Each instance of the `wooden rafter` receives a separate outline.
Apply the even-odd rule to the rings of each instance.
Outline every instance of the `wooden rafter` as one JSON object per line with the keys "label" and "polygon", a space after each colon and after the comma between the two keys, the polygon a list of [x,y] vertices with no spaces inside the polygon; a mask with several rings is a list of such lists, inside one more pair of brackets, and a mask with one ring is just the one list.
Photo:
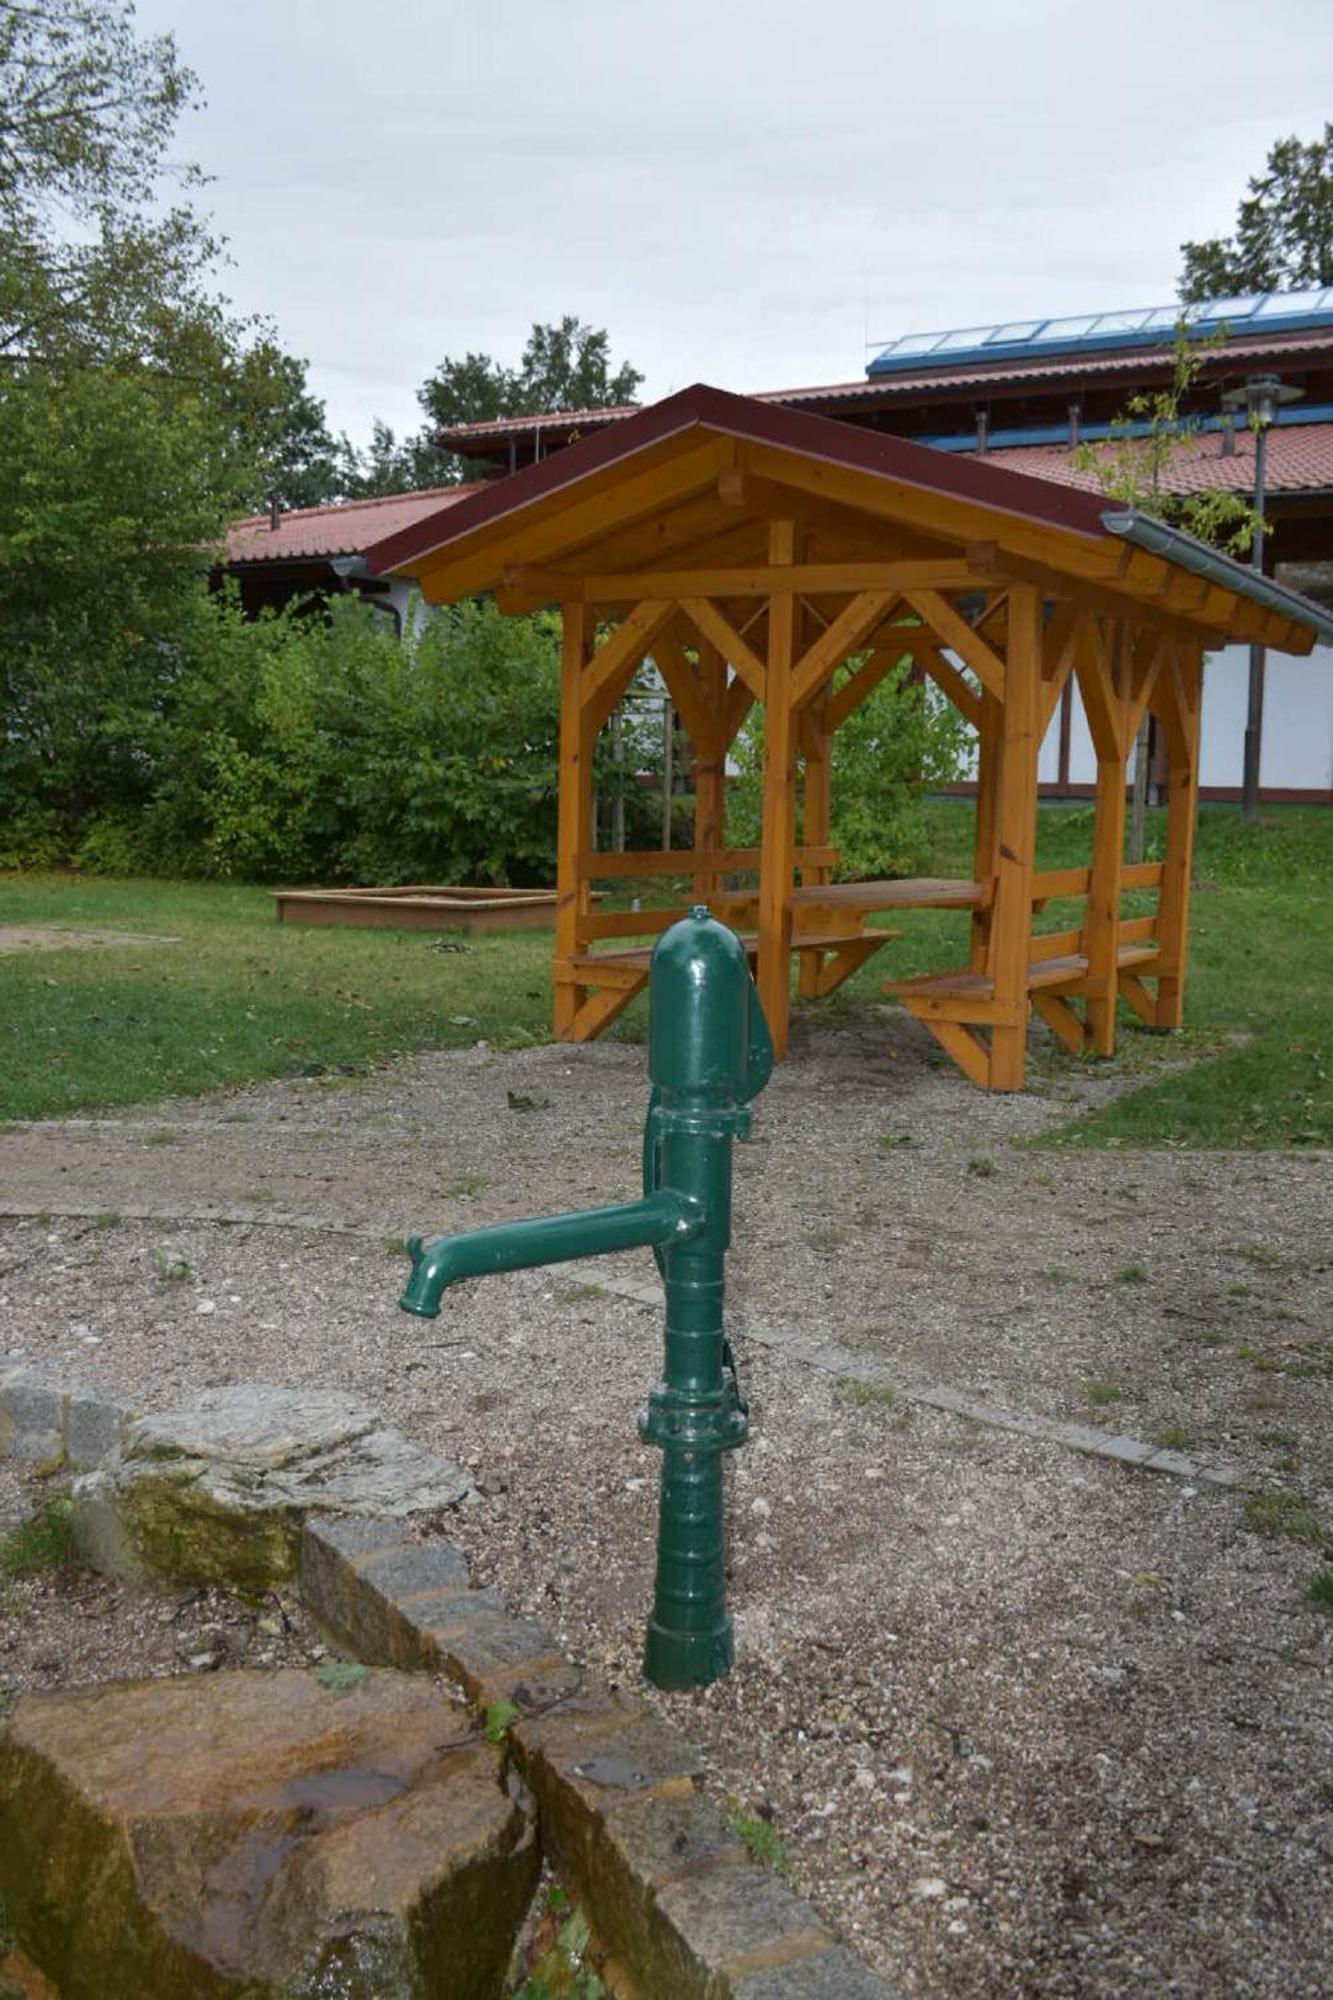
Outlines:
{"label": "wooden rafter", "polygon": [[1003,660],[955,607],[935,590],[905,590],[903,595],[927,625],[949,649],[956,653],[975,674],[987,691],[998,699],[1004,699],[1005,665]]}
{"label": "wooden rafter", "polygon": [[953,705],[974,728],[979,728],[981,719],[981,699],[976,690],[924,633],[916,633],[905,650],[910,651],[916,661],[931,677]]}
{"label": "wooden rafter", "polygon": [[[621,529],[636,520],[643,520],[689,495],[714,487],[719,472],[734,459],[735,447],[730,439],[715,439],[692,450],[603,485],[579,499],[561,494],[543,504],[542,516],[525,523],[522,548],[524,562],[537,563],[596,540],[610,529]],[[469,553],[466,547],[423,563],[418,574],[429,602],[450,601],[494,585],[497,577],[494,550],[486,543]]]}
{"label": "wooden rafter", "polygon": [[895,592],[882,590],[867,590],[854,597],[833,622],[807,650],[792,669],[791,698],[795,708],[800,709],[821,689],[838,666],[867,640],[875,626],[882,622],[896,601]]}
{"label": "wooden rafter", "polygon": [[717,605],[705,597],[682,597],[679,606],[703,638],[714,644],[728,663],[745,681],[753,697],[762,702],[765,698],[767,673],[765,664]]}
{"label": "wooden rafter", "polygon": [[685,651],[676,628],[668,625],[653,641],[653,656],[692,743],[697,751],[706,753],[711,749],[720,719],[710,711],[701,679]]}

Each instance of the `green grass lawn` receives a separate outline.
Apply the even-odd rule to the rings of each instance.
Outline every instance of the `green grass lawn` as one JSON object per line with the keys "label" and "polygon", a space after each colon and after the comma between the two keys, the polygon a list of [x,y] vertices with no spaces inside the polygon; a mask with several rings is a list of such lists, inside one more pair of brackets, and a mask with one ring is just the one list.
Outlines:
{"label": "green grass lawn", "polygon": [[[51,1116],[342,1065],[362,1066],[417,1047],[466,1045],[482,1038],[504,1048],[547,1038],[550,1023],[549,932],[510,933],[468,940],[429,933],[311,929],[275,923],[266,891],[228,886],[31,875],[0,877],[0,924],[51,924],[171,935],[178,943],[0,957],[0,1118]],[[1116,1104],[1063,1129],[1051,1143],[1084,1145],[1265,1146],[1333,1144],[1333,811],[1279,807],[1248,831],[1231,807],[1202,810],[1185,1032],[1179,1037],[1152,1037],[1126,1019],[1117,1060],[1143,1081]],[[968,921],[957,913],[921,912],[886,919],[907,933],[890,951],[895,975],[961,961]],[[1091,808],[1046,807],[1039,818],[1039,866],[1084,864],[1091,841]],[[946,801],[930,808],[934,871],[964,875],[969,869],[970,805]],[[886,967],[872,963],[818,1012],[843,1019],[879,996]],[[641,1036],[646,1006],[641,998],[612,1032]],[[1161,815],[1151,814],[1149,853],[1162,836]],[[1042,921],[1058,926],[1066,917],[1053,907]],[[1053,1073],[1073,1059],[1052,1055]]]}
{"label": "green grass lawn", "polygon": [[173,936],[176,944],[11,954],[0,959],[0,1117],[33,1118],[302,1072],[311,1066],[367,1065],[414,1047],[467,1045],[482,1037],[510,1044],[546,1039],[550,1022],[549,934],[528,931],[471,940],[429,933],[323,929],[276,924],[270,895],[251,888],[48,876],[0,877],[0,924],[58,924]]}

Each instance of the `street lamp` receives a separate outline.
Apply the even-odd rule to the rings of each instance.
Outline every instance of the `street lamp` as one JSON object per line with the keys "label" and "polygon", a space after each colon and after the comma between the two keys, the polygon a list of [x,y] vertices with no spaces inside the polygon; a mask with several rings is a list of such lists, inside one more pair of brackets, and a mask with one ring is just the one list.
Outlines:
{"label": "street lamp", "polygon": [[[1227,411],[1243,411],[1255,436],[1254,510],[1257,518],[1251,544],[1251,567],[1261,575],[1264,569],[1264,512],[1266,493],[1266,441],[1268,429],[1279,421],[1281,406],[1300,400],[1304,391],[1271,374],[1250,377],[1243,386],[1224,393],[1220,401]],[[1261,643],[1250,643],[1247,719],[1244,742],[1242,795],[1242,818],[1251,825],[1257,820],[1265,671],[1265,649]]]}

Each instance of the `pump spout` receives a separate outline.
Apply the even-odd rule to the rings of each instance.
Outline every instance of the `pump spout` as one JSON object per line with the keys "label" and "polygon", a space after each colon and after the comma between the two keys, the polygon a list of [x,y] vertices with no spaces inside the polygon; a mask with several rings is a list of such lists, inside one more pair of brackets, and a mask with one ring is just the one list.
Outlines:
{"label": "pump spout", "polygon": [[424,1317],[437,1317],[444,1289],[462,1279],[583,1258],[643,1246],[663,1247],[688,1241],[702,1230],[706,1216],[699,1202],[673,1188],[664,1188],[638,1201],[547,1218],[501,1224],[424,1243],[419,1237],[408,1240],[414,1270],[399,1304],[405,1311]]}

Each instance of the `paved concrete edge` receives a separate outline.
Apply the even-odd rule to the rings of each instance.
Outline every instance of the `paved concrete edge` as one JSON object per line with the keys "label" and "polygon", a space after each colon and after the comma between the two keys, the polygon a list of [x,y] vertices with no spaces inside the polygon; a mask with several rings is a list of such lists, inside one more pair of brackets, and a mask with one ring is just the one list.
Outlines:
{"label": "paved concrete edge", "polygon": [[611,1990],[629,2000],[893,2000],[891,1989],[850,1953],[778,1876],[751,1861],[722,1814],[699,1790],[700,1760],[685,1738],[628,1695],[612,1693],[562,1655],[551,1635],[533,1621],[509,1616],[493,1591],[472,1589],[464,1556],[449,1543],[416,1544],[396,1520],[325,1518],[308,1521],[302,1533],[298,1578],[304,1606],[335,1642],[365,1662],[448,1674],[486,1714],[488,1728],[503,1730],[514,1765],[536,1799],[542,1847],[607,1953]]}
{"label": "paved concrete edge", "polygon": [[[1126,1466],[1161,1472],[1195,1483],[1224,1488],[1244,1488],[1250,1483],[1241,1469],[1223,1464],[1209,1465],[1185,1455],[1128,1436],[1006,1409],[943,1386],[911,1384],[831,1343],[821,1344],[770,1334],[741,1318],[738,1325],[746,1339],[829,1374],[892,1389],[901,1399]],[[592,1285],[611,1295],[662,1310],[664,1297],[661,1286],[622,1279],[591,1265],[574,1267]]]}
{"label": "paved concrete edge", "polygon": [[[904,1401],[954,1414],[987,1426],[1028,1436],[1110,1462],[1160,1472],[1189,1482],[1225,1489],[1245,1488],[1252,1483],[1240,1469],[1223,1463],[1209,1464],[1131,1437],[1030,1415],[976,1399],[944,1386],[914,1384],[900,1379],[833,1344],[817,1344],[770,1334],[740,1319],[743,1337],[828,1373],[889,1387]],[[117,1211],[125,1220],[207,1224],[219,1223],[302,1230],[382,1239],[386,1232],[353,1221],[279,1210],[199,1207],[186,1212],[133,1206]],[[659,1284],[624,1279],[597,1265],[571,1266],[590,1287],[632,1302],[661,1309],[665,1300]],[[78,1206],[8,1204],[0,1208],[0,1220],[45,1218],[90,1221],[104,1211]],[[2,1418],[0,1414],[0,1456],[6,1455]]]}

